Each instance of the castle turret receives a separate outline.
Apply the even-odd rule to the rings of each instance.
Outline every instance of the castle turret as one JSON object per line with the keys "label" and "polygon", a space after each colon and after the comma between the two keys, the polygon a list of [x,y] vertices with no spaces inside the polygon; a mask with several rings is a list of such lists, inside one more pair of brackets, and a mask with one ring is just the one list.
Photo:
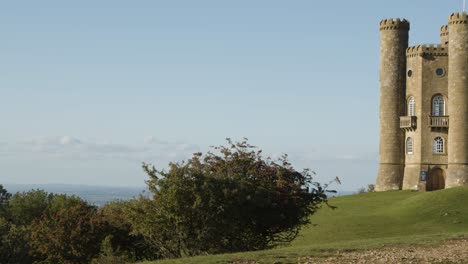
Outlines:
{"label": "castle turret", "polygon": [[377,191],[395,190],[401,190],[404,170],[404,132],[400,127],[400,116],[403,116],[405,111],[406,75],[406,49],[408,48],[409,28],[410,26],[408,20],[392,19],[385,19],[380,22],[380,151],[380,160],[376,188]]}
{"label": "castle turret", "polygon": [[449,21],[449,41],[448,45],[449,49],[448,72],[448,113],[450,120],[450,125],[448,135],[448,170],[446,182],[446,187],[454,187],[468,184],[468,20],[467,15],[464,11],[463,13],[455,13],[450,16]]}
{"label": "castle turret", "polygon": [[444,46],[448,46],[449,38],[449,30],[447,25],[445,25],[441,27],[440,32],[441,45]]}

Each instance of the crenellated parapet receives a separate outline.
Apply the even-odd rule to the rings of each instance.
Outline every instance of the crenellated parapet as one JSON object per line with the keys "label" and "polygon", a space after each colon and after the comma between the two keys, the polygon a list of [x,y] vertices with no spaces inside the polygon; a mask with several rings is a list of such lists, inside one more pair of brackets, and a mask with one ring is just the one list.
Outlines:
{"label": "crenellated parapet", "polygon": [[468,24],[468,17],[466,12],[458,13],[458,12],[456,13],[452,13],[449,18],[449,25],[456,24]]}
{"label": "crenellated parapet", "polygon": [[440,37],[441,45],[446,46],[448,46],[449,38],[449,26],[447,25],[442,25],[440,29]]}
{"label": "crenellated parapet", "polygon": [[389,18],[391,19],[384,19],[380,21],[380,30],[409,30],[410,28],[410,24],[408,20],[399,18],[395,19]]}
{"label": "crenellated parapet", "polygon": [[449,32],[449,30],[448,25],[443,25],[442,27],[441,25],[440,31],[440,35],[441,37],[446,36],[448,36]]}
{"label": "crenellated parapet", "polygon": [[448,56],[448,48],[444,46],[438,45],[431,44],[427,45],[420,45],[414,46],[407,48],[406,53],[407,58],[430,55],[433,56]]}

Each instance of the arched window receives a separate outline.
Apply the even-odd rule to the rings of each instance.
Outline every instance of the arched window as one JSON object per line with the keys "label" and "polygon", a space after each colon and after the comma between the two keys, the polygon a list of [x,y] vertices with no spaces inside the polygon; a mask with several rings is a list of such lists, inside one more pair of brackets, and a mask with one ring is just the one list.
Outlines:
{"label": "arched window", "polygon": [[435,116],[445,116],[445,104],[444,97],[441,95],[437,95],[433,97],[432,104],[432,115]]}
{"label": "arched window", "polygon": [[444,139],[441,137],[437,137],[434,139],[433,146],[433,153],[438,154],[444,153]]}
{"label": "arched window", "polygon": [[410,137],[408,137],[406,142],[406,146],[407,154],[413,154],[413,139]]}
{"label": "arched window", "polygon": [[408,111],[407,109],[408,116],[415,116],[415,101],[414,97],[410,97],[408,100]]}

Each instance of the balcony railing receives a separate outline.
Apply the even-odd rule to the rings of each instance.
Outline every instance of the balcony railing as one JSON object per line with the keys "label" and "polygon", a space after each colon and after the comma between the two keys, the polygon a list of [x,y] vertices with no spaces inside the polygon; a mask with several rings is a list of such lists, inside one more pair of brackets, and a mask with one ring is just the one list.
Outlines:
{"label": "balcony railing", "polygon": [[449,126],[449,116],[430,116],[429,119],[430,119],[429,124],[430,127],[439,128],[448,128]]}
{"label": "balcony railing", "polygon": [[415,129],[417,126],[417,122],[416,116],[401,116],[400,119],[400,128],[405,129]]}

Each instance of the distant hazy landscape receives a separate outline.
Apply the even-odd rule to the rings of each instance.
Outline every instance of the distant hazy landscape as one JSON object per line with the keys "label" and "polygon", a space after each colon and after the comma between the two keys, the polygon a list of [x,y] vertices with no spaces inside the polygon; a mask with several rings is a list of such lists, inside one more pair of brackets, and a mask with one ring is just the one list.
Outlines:
{"label": "distant hazy landscape", "polygon": [[[140,187],[124,187],[102,186],[77,185],[67,184],[3,184],[6,189],[11,193],[27,191],[34,189],[39,189],[44,191],[59,194],[74,195],[83,199],[96,206],[104,206],[107,202],[115,200],[128,200],[141,195],[149,195],[144,186]],[[333,196],[338,196],[349,195],[355,193],[351,191],[338,191],[337,195],[330,195]]]}
{"label": "distant hazy landscape", "polygon": [[33,189],[40,189],[49,192],[60,194],[74,195],[80,197],[88,202],[97,206],[102,206],[106,203],[113,200],[126,200],[131,199],[145,193],[145,187],[123,187],[101,186],[75,185],[63,184],[3,184],[6,189],[11,193],[27,191]]}

